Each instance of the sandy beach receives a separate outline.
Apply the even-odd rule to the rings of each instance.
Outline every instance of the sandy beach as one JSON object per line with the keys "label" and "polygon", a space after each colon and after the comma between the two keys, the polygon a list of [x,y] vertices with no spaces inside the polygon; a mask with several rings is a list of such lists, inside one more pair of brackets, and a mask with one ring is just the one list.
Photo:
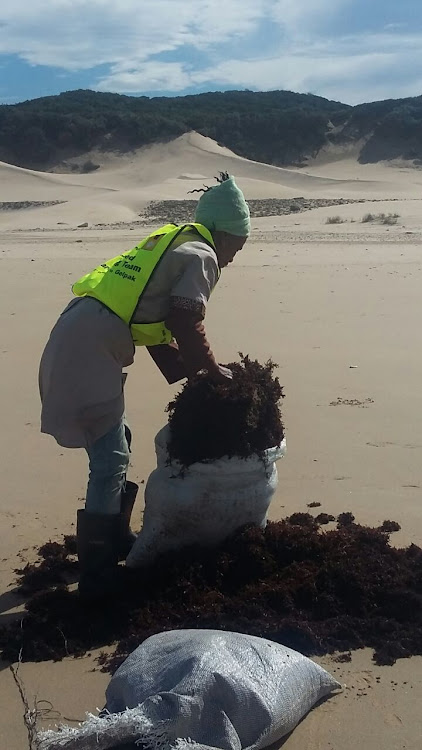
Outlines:
{"label": "sandy beach", "polygon": [[[15,568],[33,559],[36,546],[75,530],[76,509],[83,505],[87,465],[83,450],[65,450],[39,431],[38,361],[52,326],[69,299],[71,283],[98,263],[131,247],[154,226],[141,218],[150,201],[193,199],[187,192],[208,184],[219,170],[232,171],[249,199],[296,198],[362,200],[285,215],[254,218],[251,240],[224,273],[210,303],[205,325],[219,362],[233,361],[240,351],[264,361],[270,357],[279,363],[279,376],[287,394],[283,405],[289,453],[279,466],[279,485],[269,516],[275,520],[320,501],[322,511],[335,515],[351,510],[361,524],[376,525],[388,518],[400,522],[401,530],[392,539],[399,546],[421,543],[422,359],[419,345],[422,223],[422,171],[405,166],[360,165],[352,159],[322,160],[300,170],[277,168],[245,160],[201,136],[191,133],[167,144],[150,146],[132,155],[109,157],[98,171],[87,175],[43,174],[0,163],[0,236],[2,333],[1,450],[3,489],[1,506],[0,625],[9,622],[23,606],[22,600],[11,594]],[[317,659],[345,685],[344,691],[313,711],[284,743],[286,750],[352,750],[381,747],[385,750],[419,750],[421,733],[422,661],[420,657],[398,661],[393,667],[376,667],[368,650],[355,652],[349,664],[337,664],[331,656]],[[41,726],[84,719],[84,712],[102,707],[109,676],[100,672],[94,654],[57,663],[22,664],[19,669],[29,701],[42,701]],[[138,351],[126,385],[127,413],[134,434],[131,479],[145,481],[154,466],[154,435],[166,421],[165,408],[178,386],[168,386],[145,351]],[[0,663],[0,698],[0,748],[22,750],[28,746],[22,704],[8,664]],[[397,214],[395,222],[361,221],[368,214]],[[134,511],[135,528],[141,524],[142,497]],[[18,208],[8,204],[27,202],[30,206]],[[334,215],[340,223],[326,223]]]}

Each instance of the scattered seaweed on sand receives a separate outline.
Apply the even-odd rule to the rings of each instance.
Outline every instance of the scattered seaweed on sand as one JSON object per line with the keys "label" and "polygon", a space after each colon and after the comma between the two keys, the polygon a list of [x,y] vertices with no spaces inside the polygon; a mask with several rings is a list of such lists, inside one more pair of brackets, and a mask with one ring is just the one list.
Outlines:
{"label": "scattered seaweed on sand", "polygon": [[264,365],[241,354],[241,362],[228,364],[233,373],[233,379],[225,384],[215,384],[205,376],[199,376],[185,386],[175,399],[167,408],[169,414],[170,440],[168,447],[170,459],[178,461],[185,467],[197,462],[215,460],[227,455],[247,458],[254,454],[262,456],[267,449],[280,444],[283,438],[283,427],[278,403],[283,396],[282,387],[273,373],[277,366],[270,360]]}
{"label": "scattered seaweed on sand", "polygon": [[26,595],[60,584],[66,585],[73,580],[77,580],[78,566],[75,560],[70,559],[69,555],[76,555],[76,536],[69,535],[64,537],[62,544],[50,541],[41,546],[37,552],[42,562],[34,563],[27,563],[24,568],[14,570],[18,577],[17,593]]}
{"label": "scattered seaweed on sand", "polygon": [[341,654],[340,654],[333,658],[333,661],[337,663],[349,663],[352,661],[352,657],[351,652],[346,652]]}
{"label": "scattered seaweed on sand", "polygon": [[[316,208],[359,203],[366,203],[365,199],[334,199],[296,197],[284,199],[257,199],[247,200],[252,218],[271,216],[278,216],[310,210]],[[189,200],[176,200],[154,201],[150,202],[140,215],[144,219],[143,223],[148,223],[153,219],[154,223],[161,224],[168,222],[169,218],[177,224],[183,224],[194,220],[197,200],[187,199]]]}
{"label": "scattered seaweed on sand", "polygon": [[[116,645],[115,653],[102,658],[103,669],[113,671],[135,647],[152,634],[170,629],[193,628],[213,628],[243,632],[269,638],[310,655],[349,651],[365,647],[373,648],[377,664],[393,664],[397,659],[422,653],[422,549],[414,545],[401,549],[391,546],[389,536],[392,522],[375,529],[352,522],[344,524],[345,517],[350,521],[351,514],[342,514],[334,530],[323,530],[309,514],[295,514],[286,520],[268,524],[266,530],[248,528],[239,532],[216,550],[189,549],[162,558],[148,570],[131,571],[121,566],[121,586],[116,600],[90,606],[63,585],[54,585],[33,595],[26,604],[26,614],[19,622],[2,628],[0,632],[0,646],[3,658],[14,661],[21,655],[23,661],[59,660],[68,655],[79,656],[95,648]],[[59,560],[55,543],[43,549],[43,563],[49,559]],[[68,545],[63,547],[62,564],[65,572],[73,556]],[[24,587],[28,569],[20,573]]]}

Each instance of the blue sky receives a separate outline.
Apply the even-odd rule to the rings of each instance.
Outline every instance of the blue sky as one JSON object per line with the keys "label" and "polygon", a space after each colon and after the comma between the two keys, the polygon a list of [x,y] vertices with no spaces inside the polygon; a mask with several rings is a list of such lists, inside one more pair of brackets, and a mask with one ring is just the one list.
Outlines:
{"label": "blue sky", "polygon": [[79,88],[139,95],[179,95],[212,90],[245,89],[260,90],[283,89],[311,93],[353,104],[368,101],[422,94],[422,0],[242,0],[12,0],[0,9],[0,102],[11,103]]}

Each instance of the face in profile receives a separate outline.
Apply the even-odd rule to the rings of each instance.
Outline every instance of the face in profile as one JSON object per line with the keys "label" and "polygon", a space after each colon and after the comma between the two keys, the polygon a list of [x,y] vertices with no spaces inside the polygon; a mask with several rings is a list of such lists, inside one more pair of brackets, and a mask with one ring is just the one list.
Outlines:
{"label": "face in profile", "polygon": [[216,251],[220,267],[224,268],[230,264],[236,255],[243,247],[248,237],[240,237],[223,232],[218,232],[215,237]]}

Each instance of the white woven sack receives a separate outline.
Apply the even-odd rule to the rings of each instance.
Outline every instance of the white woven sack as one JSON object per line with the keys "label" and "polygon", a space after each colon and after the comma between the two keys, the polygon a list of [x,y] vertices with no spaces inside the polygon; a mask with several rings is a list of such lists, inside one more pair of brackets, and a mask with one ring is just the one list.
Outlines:
{"label": "white woven sack", "polygon": [[138,741],[152,750],[197,750],[201,747],[222,750],[258,750],[267,747],[292,731],[317,701],[340,687],[334,678],[318,665],[297,652],[265,639],[234,633],[209,630],[182,630],[162,633],[148,639],[130,655],[112,678],[106,693],[109,715],[102,718],[91,716],[78,728],[62,727],[56,732],[52,730],[39,734],[40,750],[105,750]]}
{"label": "white woven sack", "polygon": [[264,460],[255,455],[247,459],[235,458],[223,458],[210,462],[195,463],[181,473],[182,466],[174,461],[169,464],[167,448],[169,430],[167,426],[157,434],[155,441],[158,468],[149,477],[145,491],[145,508],[142,528],[125,564],[133,568],[150,564],[161,554],[191,545],[216,546],[238,529],[246,525],[252,525],[265,528],[269,506],[278,483],[276,463],[286,453],[286,440],[279,446],[265,451]]}

